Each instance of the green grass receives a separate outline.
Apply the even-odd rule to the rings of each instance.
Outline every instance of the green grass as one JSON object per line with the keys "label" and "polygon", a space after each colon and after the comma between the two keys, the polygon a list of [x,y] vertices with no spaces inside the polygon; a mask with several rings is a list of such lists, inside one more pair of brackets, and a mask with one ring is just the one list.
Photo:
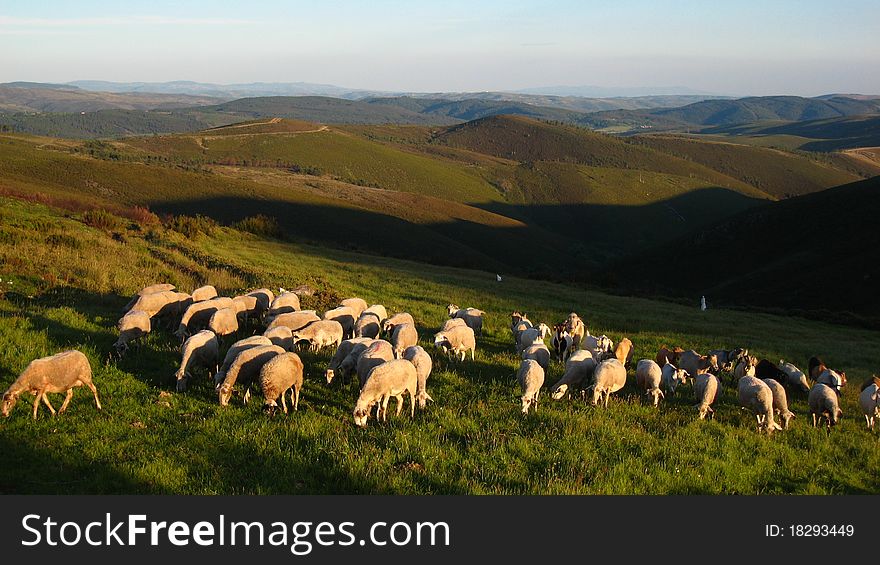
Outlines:
{"label": "green grass", "polygon": [[[311,493],[648,493],[652,494],[869,493],[879,492],[877,436],[866,431],[855,401],[858,383],[871,372],[880,352],[878,333],[786,317],[718,310],[608,295],[568,286],[508,277],[499,285],[490,273],[440,267],[283,242],[269,242],[225,228],[191,242],[158,227],[147,235],[129,226],[119,239],[43,206],[0,198],[3,231],[0,235],[0,380],[5,386],[34,358],[75,346],[89,355],[104,409],[98,413],[88,395],[78,390],[67,414],[51,419],[44,408],[33,422],[26,406],[17,406],[10,418],[0,422],[0,443],[9,464],[0,468],[0,493],[115,493],[238,494]],[[260,397],[246,407],[237,400],[221,409],[206,378],[197,378],[186,394],[174,393],[170,376],[179,361],[176,342],[166,331],[155,331],[123,361],[108,360],[120,307],[139,286],[162,280],[187,290],[209,281],[226,295],[250,287],[311,285],[319,291],[302,306],[323,309],[352,294],[415,315],[424,346],[445,317],[446,302],[487,310],[485,336],[478,342],[477,361],[451,365],[435,355],[435,369],[427,386],[436,402],[414,419],[390,417],[389,424],[356,429],[350,416],[357,392],[323,382],[322,371],[330,354],[303,354],[307,376],[299,413],[269,418],[260,411]],[[509,312],[516,308],[528,311],[532,320],[557,321],[573,309],[583,315],[592,334],[606,333],[616,341],[626,334],[636,345],[635,358],[652,357],[661,344],[679,344],[703,351],[712,347],[742,345],[769,359],[784,357],[802,366],[810,355],[820,353],[830,365],[846,370],[852,382],[844,394],[844,421],[830,433],[809,427],[804,398],[795,395],[790,402],[797,416],[791,429],[768,438],[754,432],[751,418],[736,406],[732,390],[726,390],[714,422],[697,422],[688,391],[654,409],[641,403],[630,385],[613,397],[607,411],[569,400],[555,402],[543,397],[538,413],[522,418],[513,374],[517,365],[509,332]],[[544,389],[560,377],[562,367],[553,363]],[[64,235],[50,249],[45,234]]]}

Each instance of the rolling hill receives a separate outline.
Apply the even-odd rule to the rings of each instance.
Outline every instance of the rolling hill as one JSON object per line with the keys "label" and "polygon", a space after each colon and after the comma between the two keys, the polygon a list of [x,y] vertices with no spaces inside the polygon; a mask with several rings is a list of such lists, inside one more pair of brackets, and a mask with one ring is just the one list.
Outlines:
{"label": "rolling hill", "polygon": [[880,146],[880,115],[858,115],[842,117],[789,123],[761,123],[711,128],[703,130],[703,134],[733,136],[758,144],[767,145],[773,144],[792,149],[811,151],[824,152],[855,148]]}
{"label": "rolling hill", "polygon": [[221,100],[210,96],[195,96],[184,94],[142,93],[119,93],[86,91],[70,85],[19,83],[0,83],[0,113],[24,113],[29,112],[52,113],[74,113],[113,109],[120,110],[164,110],[215,104]]}

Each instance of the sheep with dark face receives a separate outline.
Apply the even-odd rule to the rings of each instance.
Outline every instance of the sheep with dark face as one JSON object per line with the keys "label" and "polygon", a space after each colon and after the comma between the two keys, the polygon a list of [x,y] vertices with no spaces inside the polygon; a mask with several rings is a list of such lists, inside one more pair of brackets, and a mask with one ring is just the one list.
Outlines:
{"label": "sheep with dark face", "polygon": [[19,396],[25,392],[32,394],[35,398],[33,405],[32,418],[36,419],[39,405],[42,400],[54,417],[56,413],[47,396],[48,393],[66,393],[66,397],[57,413],[61,414],[65,412],[76,387],[85,386],[92,391],[97,409],[101,409],[97,391],[92,379],[92,371],[87,357],[79,351],[69,350],[44,358],[33,360],[3,394],[0,413],[7,418],[16,404]]}
{"label": "sheep with dark face", "polygon": [[210,330],[203,330],[186,339],[181,349],[182,359],[180,367],[175,374],[177,392],[185,392],[194,366],[200,366],[207,369],[209,379],[218,370],[219,352],[219,345],[216,335]]}

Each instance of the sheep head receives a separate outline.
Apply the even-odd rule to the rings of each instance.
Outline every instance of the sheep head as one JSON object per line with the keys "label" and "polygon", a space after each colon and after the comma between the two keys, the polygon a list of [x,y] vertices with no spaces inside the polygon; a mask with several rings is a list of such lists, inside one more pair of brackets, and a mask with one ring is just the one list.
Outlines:
{"label": "sheep head", "polygon": [[2,406],[0,406],[0,411],[4,417],[9,417],[11,411],[14,407],[17,402],[20,392],[13,392],[9,391],[3,394],[2,401]]}
{"label": "sheep head", "polygon": [[448,314],[449,316],[453,316],[460,308],[456,305],[450,303],[447,307]]}
{"label": "sheep head", "polygon": [[551,398],[554,400],[560,400],[565,396],[568,391],[569,385],[567,384],[561,384],[551,392]]}
{"label": "sheep head", "polygon": [[328,369],[325,371],[325,375],[327,383],[328,384],[332,383],[332,381],[335,375],[335,373],[333,369]]}
{"label": "sheep head", "polygon": [[228,406],[230,399],[232,395],[232,387],[224,384],[220,386],[218,394],[220,406]]}

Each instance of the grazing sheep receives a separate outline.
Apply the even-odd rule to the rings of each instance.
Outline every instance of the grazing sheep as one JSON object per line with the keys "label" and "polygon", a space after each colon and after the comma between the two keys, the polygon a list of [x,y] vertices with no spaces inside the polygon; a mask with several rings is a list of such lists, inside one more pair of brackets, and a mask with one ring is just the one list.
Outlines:
{"label": "grazing sheep", "polygon": [[343,329],[343,336],[346,340],[354,336],[354,329],[356,317],[354,310],[346,306],[342,306],[326,311],[323,316],[323,320],[330,320],[338,322]]}
{"label": "grazing sheep", "polygon": [[220,308],[213,313],[209,320],[207,329],[211,330],[219,337],[229,335],[238,331],[239,327],[236,311],[232,308]]}
{"label": "grazing sheep", "polygon": [[461,355],[461,361],[464,361],[468,349],[471,353],[472,360],[474,360],[475,350],[475,337],[474,330],[468,326],[459,326],[443,332],[438,332],[434,337],[434,345],[442,350],[448,355]]}
{"label": "grazing sheep", "polygon": [[694,393],[697,403],[695,406],[698,412],[700,420],[714,418],[714,410],[711,406],[721,394],[722,386],[719,378],[710,373],[700,373],[695,376],[694,387]]}
{"label": "grazing sheep", "polygon": [[278,354],[262,365],[259,374],[259,378],[264,399],[264,410],[272,413],[277,406],[277,400],[280,395],[284,414],[288,413],[285,395],[289,390],[293,410],[298,410],[298,403],[303,384],[303,364],[297,353],[285,352]]}
{"label": "grazing sheep", "polygon": [[618,391],[626,384],[626,370],[623,364],[617,358],[610,358],[599,363],[594,372],[592,383],[589,388],[592,388],[592,404],[597,406],[604,395],[604,407],[607,407],[610,394]]}
{"label": "grazing sheep", "polygon": [[386,308],[380,304],[373,304],[364,310],[363,312],[370,312],[376,314],[379,318],[380,322],[384,322],[388,317]]}
{"label": "grazing sheep", "polygon": [[382,331],[387,335],[392,335],[395,327],[401,324],[407,323],[415,326],[415,322],[413,317],[411,314],[404,312],[399,312],[382,322]]}
{"label": "grazing sheep", "polygon": [[661,381],[663,388],[671,394],[674,394],[679,386],[686,384],[689,377],[688,373],[683,369],[678,368],[674,365],[667,362],[662,366],[661,373]]}
{"label": "grazing sheep", "polygon": [[581,343],[581,347],[591,352],[593,358],[600,362],[608,358],[613,358],[614,345],[612,340],[605,335],[599,336],[591,336],[589,335],[584,337],[583,341]]}
{"label": "grazing sheep", "polygon": [[739,361],[734,369],[733,377],[737,384],[741,378],[747,376],[756,377],[757,358],[750,356]]}
{"label": "grazing sheep", "polygon": [[343,339],[343,327],[338,321],[332,320],[319,320],[291,333],[295,344],[300,341],[308,341],[312,350],[317,351],[325,347],[332,346],[338,347]]}
{"label": "grazing sheep", "polygon": [[614,357],[620,361],[626,368],[631,362],[633,354],[633,343],[628,338],[623,337],[614,350]]}
{"label": "grazing sheep", "polygon": [[782,429],[787,429],[789,425],[790,420],[796,416],[788,409],[787,400],[787,396],[783,384],[774,379],[761,379],[770,389],[772,393],[772,405],[775,412],[780,416],[782,423]]}
{"label": "grazing sheep", "polygon": [[270,307],[275,298],[274,293],[270,289],[262,288],[248,292],[246,296],[254,296],[257,298],[259,307],[266,313]]}
{"label": "grazing sheep", "polygon": [[572,347],[575,349],[579,348],[585,336],[589,334],[583,321],[575,312],[571,312],[564,324],[564,329],[572,336]]}
{"label": "grazing sheep", "polygon": [[178,328],[173,334],[183,340],[194,332],[206,328],[211,318],[218,309],[225,308],[234,308],[234,304],[231,298],[225,297],[219,297],[194,303],[187,308],[182,317]]}
{"label": "grazing sheep", "polygon": [[741,359],[748,358],[748,350],[741,348],[734,348],[736,349],[728,350],[718,349],[709,351],[708,355],[710,356],[715,355],[720,371],[728,372],[732,372]]}
{"label": "grazing sheep", "polygon": [[813,427],[817,427],[818,421],[825,419],[828,428],[837,424],[843,413],[839,406],[838,395],[835,389],[830,386],[820,382],[816,382],[811,389],[808,398],[808,403],[812,417]]}
{"label": "grazing sheep", "polygon": [[518,332],[533,326],[532,323],[528,319],[526,314],[522,313],[517,310],[511,313],[511,331],[516,339]]}
{"label": "grazing sheep", "polygon": [[137,340],[150,333],[151,329],[151,322],[149,314],[141,310],[131,310],[124,316],[118,320],[117,327],[119,334],[118,338],[113,345],[119,357],[125,354],[129,348],[129,344]]}
{"label": "grazing sheep", "polygon": [[414,324],[404,323],[396,326],[395,327],[390,340],[393,346],[395,358],[401,358],[405,349],[418,343],[418,334]]}
{"label": "grazing sheep", "polygon": [[290,312],[277,315],[268,320],[267,330],[280,326],[284,326],[294,331],[301,329],[311,323],[321,319],[315,311],[304,311]]}
{"label": "grazing sheep", "polygon": [[339,364],[337,370],[343,377],[343,384],[348,384],[352,375],[356,373],[357,364],[364,352],[371,346],[377,343],[382,342],[380,346],[393,360],[393,348],[389,342],[385,340],[380,340],[369,340],[362,343],[355,343],[350,349],[349,353],[342,360]]}
{"label": "grazing sheep", "polygon": [[201,302],[209,300],[218,297],[217,291],[215,287],[211,285],[205,285],[194,290],[191,295],[193,302]]}
{"label": "grazing sheep", "polygon": [[185,393],[191,374],[191,369],[197,365],[207,368],[209,380],[218,369],[219,353],[219,344],[216,336],[212,330],[202,330],[187,339],[181,348],[182,358],[181,365],[174,375],[176,380],[176,391]]}
{"label": "grazing sheep", "polygon": [[778,367],[786,376],[786,384],[805,393],[809,394],[810,388],[809,383],[805,374],[793,364],[780,360]]}
{"label": "grazing sheep", "polygon": [[381,329],[379,319],[375,313],[370,312],[361,314],[356,321],[354,329],[354,337],[367,338],[375,339],[379,337]]}
{"label": "grazing sheep", "polygon": [[537,361],[546,374],[548,370],[550,362],[550,352],[548,348],[543,344],[533,344],[525,349],[522,354],[522,359],[525,360],[531,359]]}
{"label": "grazing sheep", "polygon": [[255,347],[273,345],[272,341],[268,338],[264,336],[254,336],[237,341],[231,345],[227,352],[221,365],[214,377],[214,385],[218,387],[225,377],[228,370],[237,356],[242,352],[248,349]]}
{"label": "grazing sheep", "polygon": [[401,412],[403,404],[402,396],[405,392],[410,396],[411,414],[414,418],[415,400],[418,380],[418,376],[415,366],[411,362],[404,359],[399,359],[386,362],[373,368],[368,375],[367,380],[361,390],[353,412],[355,424],[360,427],[366,426],[372,406],[377,405],[377,420],[387,421],[387,407],[391,397],[397,397],[397,416]]}
{"label": "grazing sheep", "polygon": [[679,367],[684,369],[693,377],[702,372],[710,372],[716,375],[719,371],[717,359],[714,355],[703,356],[693,350],[681,352],[679,360]]}
{"label": "grazing sheep", "polygon": [[[152,317],[157,320],[165,320],[168,329],[174,329],[177,322],[183,314],[193,303],[192,299],[190,295],[182,292],[169,291],[171,294],[167,296],[167,303]],[[154,324],[155,329],[160,324]]]}
{"label": "grazing sheep", "polygon": [[476,336],[482,336],[483,317],[486,312],[473,308],[460,308],[452,303],[447,306],[448,315],[453,318],[460,318],[464,319],[466,324],[473,330]]}
{"label": "grazing sheep", "polygon": [[764,429],[769,435],[775,430],[783,429],[774,419],[774,397],[772,389],[762,380],[755,377],[745,376],[738,381],[738,400],[740,405],[751,410],[755,414],[759,430]]}
{"label": "grazing sheep", "polygon": [[359,389],[363,387],[370,372],[375,366],[392,360],[395,358],[393,350],[385,340],[376,340],[371,344],[357,357],[356,368],[359,384]]}
{"label": "grazing sheep", "polygon": [[860,393],[859,400],[860,406],[865,416],[868,429],[873,431],[876,419],[880,419],[880,377],[874,376],[865,383]]}
{"label": "grazing sheep", "polygon": [[411,362],[415,366],[418,378],[417,383],[416,398],[420,409],[424,409],[428,400],[433,401],[426,389],[426,382],[432,370],[432,358],[421,346],[415,345],[407,348],[404,352],[403,358]]}
{"label": "grazing sheep", "polygon": [[300,299],[298,295],[292,292],[282,292],[273,299],[269,307],[267,315],[272,317],[287,313],[296,312],[301,310]]}
{"label": "grazing sheep", "polygon": [[274,296],[270,290],[266,289],[259,289],[246,294],[234,297],[233,300],[236,311],[241,318],[245,321],[252,319],[261,319],[268,311]]}
{"label": "grazing sheep", "polygon": [[75,387],[86,385],[93,393],[97,409],[101,409],[97,391],[92,379],[92,371],[87,357],[79,351],[69,350],[50,356],[31,361],[20,375],[3,394],[0,412],[4,417],[8,417],[22,392],[27,392],[35,396],[32,417],[36,420],[38,407],[41,400],[48,408],[54,417],[56,413],[46,394],[66,392],[66,397],[57,413],[62,414],[66,409],[72,397]]}
{"label": "grazing sheep", "polygon": [[642,359],[637,363],[636,370],[636,383],[638,387],[645,391],[645,395],[652,400],[652,404],[656,407],[659,403],[660,399],[665,397],[660,387],[662,380],[662,370],[658,364],[653,360],[649,359]]}
{"label": "grazing sheep", "polygon": [[535,327],[529,328],[519,333],[517,344],[517,353],[521,354],[525,349],[532,345],[540,345],[544,343],[544,339],[551,334],[551,329],[544,323],[540,323]]}
{"label": "grazing sheep", "polygon": [[139,298],[144,295],[167,291],[174,291],[176,287],[174,285],[165,283],[160,283],[158,284],[150,285],[143,288],[135,294],[122,310],[125,312],[130,311]]}
{"label": "grazing sheep", "polygon": [[816,377],[815,382],[824,384],[828,386],[839,396],[841,393],[841,388],[846,385],[846,377],[845,372],[839,372],[826,368]]}
{"label": "grazing sheep", "polygon": [[235,357],[218,389],[219,402],[221,406],[227,406],[235,385],[240,382],[245,389],[243,401],[247,405],[250,395],[250,386],[259,376],[263,365],[276,356],[285,352],[282,348],[272,345],[265,345],[250,348],[243,350]]}
{"label": "grazing sheep", "polygon": [[272,344],[280,347],[286,351],[292,351],[294,347],[294,342],[291,329],[285,326],[277,326],[267,330],[263,334],[263,336],[268,338]]}
{"label": "grazing sheep", "polygon": [[163,316],[167,314],[169,309],[174,309],[179,310],[179,304],[182,295],[190,299],[189,295],[170,290],[141,295],[129,309],[129,311],[140,310],[146,312],[150,317]]}
{"label": "grazing sheep", "polygon": [[780,382],[784,384],[787,380],[787,375],[777,367],[777,365],[766,359],[761,359],[755,366],[755,377],[761,379],[771,378]]}
{"label": "grazing sheep", "polygon": [[581,349],[574,352],[566,361],[564,374],[560,379],[553,387],[551,393],[551,398],[555,400],[561,399],[569,392],[571,387],[580,386],[592,374],[597,364],[590,351]]}
{"label": "grazing sheep", "polygon": [[659,349],[655,360],[661,367],[666,365],[668,363],[677,366],[680,362],[680,355],[685,351],[680,347],[676,346],[671,349],[664,345]]}
{"label": "grazing sheep", "polygon": [[463,319],[459,318],[452,318],[445,321],[442,327],[440,328],[440,332],[445,332],[450,330],[456,327],[463,327],[467,325]]}
{"label": "grazing sheep", "polygon": [[340,302],[339,306],[343,307],[347,307],[351,308],[354,313],[355,318],[359,317],[368,307],[366,301],[360,298],[349,298],[345,299]]}
{"label": "grazing sheep", "polygon": [[336,373],[344,359],[351,353],[353,347],[357,344],[365,344],[365,348],[375,340],[367,338],[354,338],[342,341],[331,359],[325,372],[325,376],[328,384],[332,383]]}
{"label": "grazing sheep", "polygon": [[566,361],[574,349],[574,342],[572,336],[565,328],[565,324],[556,324],[553,329],[552,347],[554,352],[555,352],[557,361],[562,362]]}
{"label": "grazing sheep", "polygon": [[522,414],[527,414],[530,407],[534,406],[534,411],[537,412],[538,406],[538,398],[540,390],[544,383],[545,377],[545,371],[536,360],[526,359],[521,362],[520,368],[517,373],[517,379],[520,385],[522,394],[521,398],[522,406]]}

